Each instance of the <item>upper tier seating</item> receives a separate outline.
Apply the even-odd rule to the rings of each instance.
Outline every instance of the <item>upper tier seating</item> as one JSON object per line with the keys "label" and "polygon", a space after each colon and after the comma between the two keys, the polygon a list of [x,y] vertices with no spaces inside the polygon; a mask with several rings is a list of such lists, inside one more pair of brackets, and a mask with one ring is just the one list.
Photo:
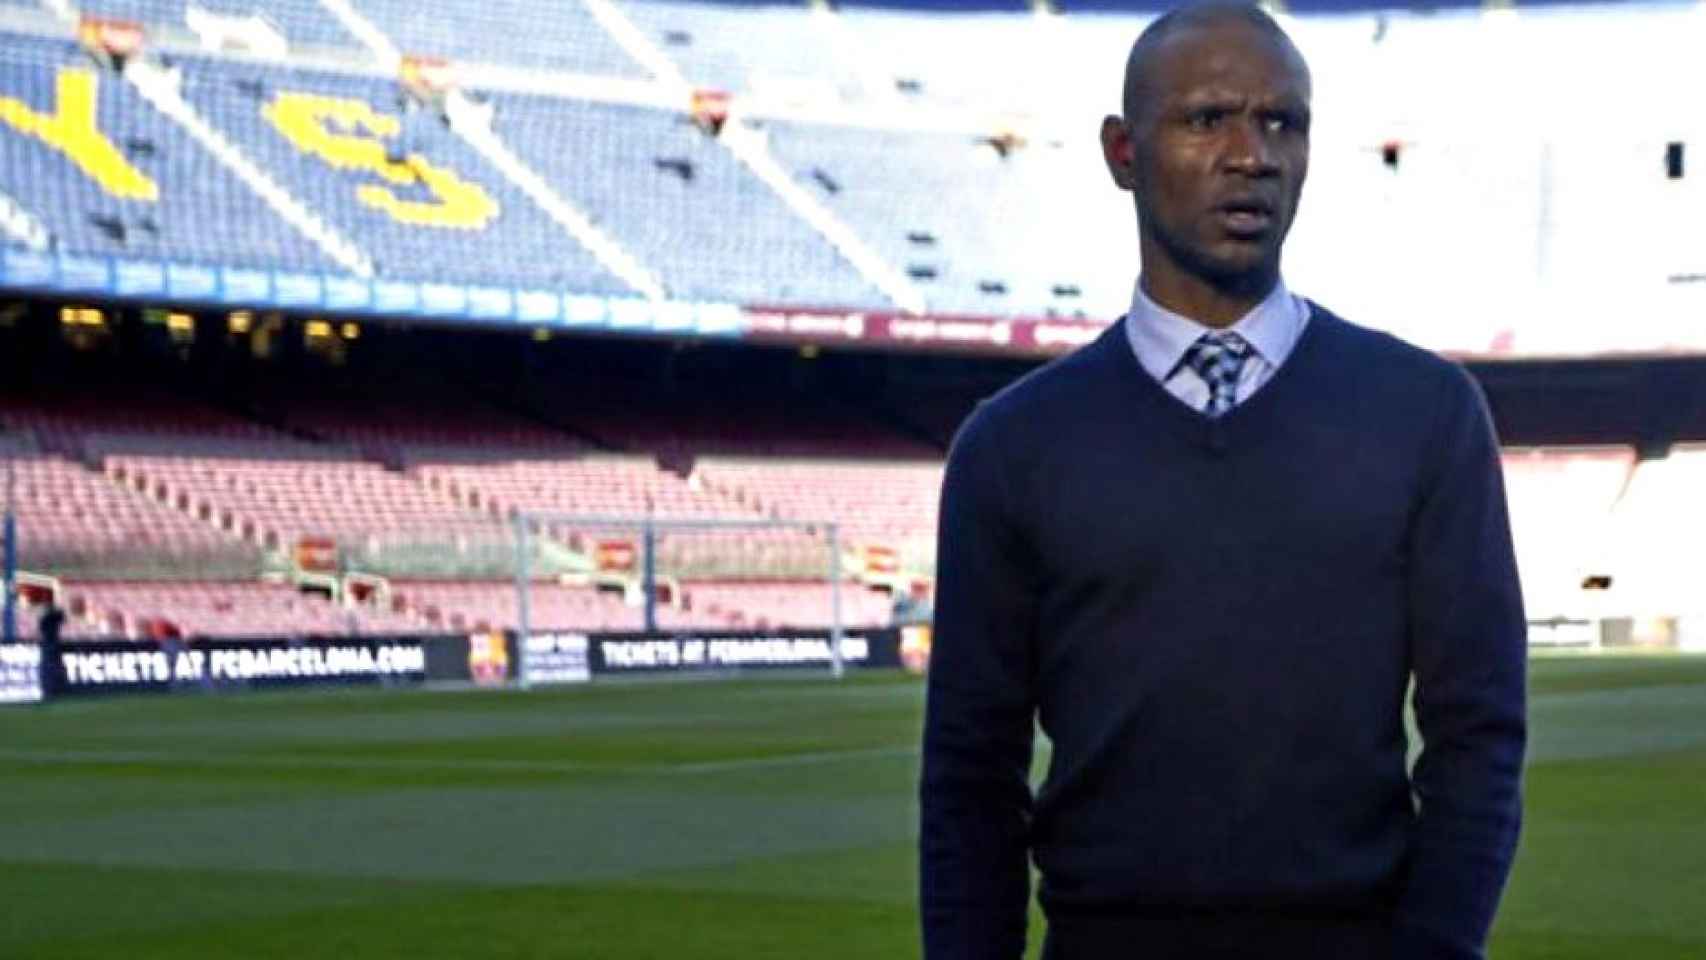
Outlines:
{"label": "upper tier seating", "polygon": [[159,113],[117,74],[97,70],[74,44],[8,34],[0,48],[0,189],[22,202],[51,232],[56,249],[69,253],[155,258],[206,264],[322,271],[336,266],[176,124]]}
{"label": "upper tier seating", "polygon": [[309,47],[354,48],[359,44],[323,6],[314,0],[79,0],[77,6],[86,14],[170,27],[183,27],[186,22],[186,12],[191,7],[228,16],[244,16],[257,14],[278,30],[294,49]]}
{"label": "upper tier seating", "polygon": [[783,89],[829,95],[858,92],[867,81],[883,82],[837,32],[836,18],[815,14],[804,5],[747,6],[732,16],[728,6],[671,0],[644,0],[623,5],[622,12],[679,66],[684,76],[695,85],[736,92]]}
{"label": "upper tier seating", "polygon": [[614,42],[579,0],[555,0],[548,4],[527,0],[480,0],[474,3],[451,0],[356,0],[355,7],[385,32],[403,53],[479,63],[491,63],[644,79],[646,72]]}
{"label": "upper tier seating", "polygon": [[[1115,316],[1129,294],[1129,271],[1103,262],[1104,258],[1129,246],[1129,223],[1117,220],[1113,204],[1071,194],[1104,189],[1092,176],[1099,160],[1081,144],[1070,150],[1045,146],[1013,151],[1005,158],[969,134],[861,130],[775,121],[769,124],[771,146],[784,166],[891,262],[903,268],[935,271],[916,280],[932,309],[946,313],[1069,315],[1086,311]],[[836,186],[832,192],[816,177],[820,173]]]}
{"label": "upper tier seating", "polygon": [[627,287],[601,267],[590,253],[507,179],[427,111],[404,109],[395,81],[186,56],[184,95],[217,127],[236,140],[309,207],[335,225],[369,254],[380,277],[553,289],[598,294],[628,293]]}
{"label": "upper tier seating", "polygon": [[514,95],[497,95],[495,128],[519,155],[614,238],[639,255],[675,299],[731,301],[758,304],[803,304],[884,307],[887,303],[826,240],[789,209],[776,194],[682,116],[659,110]]}

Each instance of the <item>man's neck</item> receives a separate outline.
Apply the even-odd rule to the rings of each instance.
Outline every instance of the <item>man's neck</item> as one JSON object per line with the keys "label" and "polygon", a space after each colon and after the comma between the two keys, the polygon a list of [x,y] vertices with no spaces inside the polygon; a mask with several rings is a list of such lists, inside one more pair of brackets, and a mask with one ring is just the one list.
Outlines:
{"label": "man's neck", "polygon": [[1139,278],[1145,294],[1159,306],[1209,327],[1219,329],[1232,326],[1267,298],[1279,281],[1278,275],[1254,278],[1248,283],[1226,287],[1213,284],[1201,278],[1174,271],[1146,271]]}

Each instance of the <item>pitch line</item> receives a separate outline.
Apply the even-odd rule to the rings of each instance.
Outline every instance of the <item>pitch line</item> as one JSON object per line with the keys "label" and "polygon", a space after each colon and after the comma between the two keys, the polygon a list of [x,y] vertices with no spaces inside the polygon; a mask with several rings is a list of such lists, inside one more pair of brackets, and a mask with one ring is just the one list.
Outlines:
{"label": "pitch line", "polygon": [[604,764],[575,762],[492,759],[419,760],[385,757],[319,757],[290,754],[263,755],[213,754],[192,755],[161,750],[51,749],[0,747],[0,761],[69,765],[104,764],[159,764],[179,767],[453,771],[504,773],[597,773],[642,776],[703,775],[917,755],[917,746],[889,746],[666,764]]}

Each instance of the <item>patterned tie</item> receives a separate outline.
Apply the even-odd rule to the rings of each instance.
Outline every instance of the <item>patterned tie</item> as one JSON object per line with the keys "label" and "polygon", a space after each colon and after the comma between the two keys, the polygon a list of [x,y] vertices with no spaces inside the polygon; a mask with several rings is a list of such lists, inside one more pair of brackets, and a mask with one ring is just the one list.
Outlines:
{"label": "patterned tie", "polygon": [[1211,418],[1219,417],[1233,407],[1238,382],[1244,365],[1250,354],[1250,345],[1236,333],[1214,333],[1202,335],[1187,351],[1182,362],[1199,376],[1208,387],[1210,395],[1204,413]]}

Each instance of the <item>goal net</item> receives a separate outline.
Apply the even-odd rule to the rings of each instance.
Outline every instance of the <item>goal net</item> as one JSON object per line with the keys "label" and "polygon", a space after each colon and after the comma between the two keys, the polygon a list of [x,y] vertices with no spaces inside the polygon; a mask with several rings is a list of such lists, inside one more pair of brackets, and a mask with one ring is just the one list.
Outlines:
{"label": "goal net", "polygon": [[611,635],[596,651],[606,668],[647,672],[653,670],[736,670],[751,667],[824,668],[840,676],[850,656],[857,660],[863,640],[847,636],[848,626],[877,626],[889,622],[889,595],[848,575],[837,525],[768,519],[662,518],[519,511],[512,516],[518,676],[523,685],[547,678],[553,637],[566,633]]}

